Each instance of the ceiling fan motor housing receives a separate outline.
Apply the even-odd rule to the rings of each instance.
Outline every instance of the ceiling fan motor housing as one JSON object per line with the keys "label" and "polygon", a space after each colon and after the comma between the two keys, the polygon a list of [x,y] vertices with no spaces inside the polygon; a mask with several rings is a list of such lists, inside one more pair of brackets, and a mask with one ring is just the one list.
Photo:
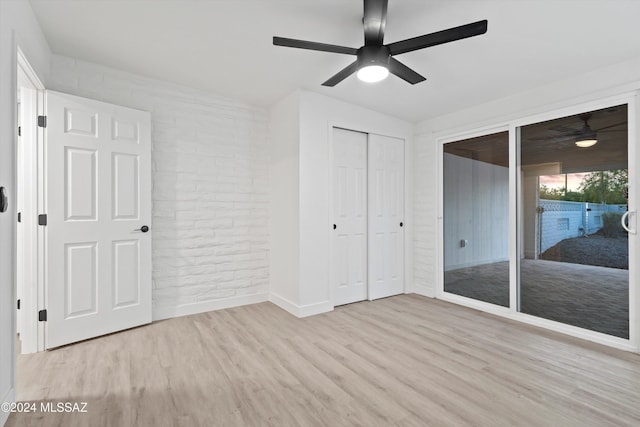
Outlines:
{"label": "ceiling fan motor housing", "polygon": [[358,49],[357,58],[358,67],[361,68],[367,66],[378,65],[389,69],[389,64],[391,56],[389,47],[382,45],[371,45],[367,46],[365,45]]}

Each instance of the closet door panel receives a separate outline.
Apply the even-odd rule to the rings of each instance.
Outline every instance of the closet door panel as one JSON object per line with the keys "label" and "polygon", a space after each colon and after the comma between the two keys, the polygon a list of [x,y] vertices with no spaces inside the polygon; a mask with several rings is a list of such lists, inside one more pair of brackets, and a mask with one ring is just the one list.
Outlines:
{"label": "closet door panel", "polygon": [[365,300],[367,296],[367,209],[367,134],[343,129],[334,128],[332,143],[332,169],[331,173],[332,187],[332,202],[331,271],[330,275],[334,294],[335,306]]}
{"label": "closet door panel", "polygon": [[368,148],[369,204],[369,264],[370,286],[369,299],[375,299],[404,293],[404,140],[380,135],[370,134]]}

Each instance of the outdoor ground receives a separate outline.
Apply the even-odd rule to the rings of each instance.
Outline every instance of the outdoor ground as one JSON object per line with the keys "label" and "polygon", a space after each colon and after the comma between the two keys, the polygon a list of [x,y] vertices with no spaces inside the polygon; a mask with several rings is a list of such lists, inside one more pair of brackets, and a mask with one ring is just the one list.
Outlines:
{"label": "outdoor ground", "polygon": [[626,236],[622,237],[610,238],[604,237],[600,232],[586,237],[580,237],[563,240],[540,255],[541,259],[545,260],[599,266],[623,269],[628,269],[628,239]]}
{"label": "outdoor ground", "polygon": [[[520,286],[518,294],[521,312],[532,315],[626,339],[629,339],[629,285],[628,270],[553,261],[522,259],[520,263]],[[444,291],[470,298],[508,307],[510,298],[509,275],[510,266],[508,261],[504,261],[447,271],[444,274]]]}

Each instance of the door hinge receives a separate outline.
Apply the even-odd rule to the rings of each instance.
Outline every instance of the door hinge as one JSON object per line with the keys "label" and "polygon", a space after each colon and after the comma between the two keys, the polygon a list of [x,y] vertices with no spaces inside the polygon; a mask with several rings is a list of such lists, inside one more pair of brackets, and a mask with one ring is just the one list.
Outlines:
{"label": "door hinge", "polygon": [[38,320],[42,322],[46,322],[47,320],[47,311],[46,309],[44,310],[40,310],[38,313]]}
{"label": "door hinge", "polygon": [[19,298],[17,301],[17,309],[20,310],[21,306],[21,301]]}
{"label": "door hinge", "polygon": [[17,215],[17,222],[21,223],[21,212],[18,212]]}
{"label": "door hinge", "polygon": [[46,128],[47,126],[47,116],[38,116],[38,125],[39,127]]}
{"label": "door hinge", "polygon": [[21,126],[18,126],[18,136],[21,136]]}
{"label": "door hinge", "polygon": [[47,214],[41,214],[39,215],[38,216],[38,225],[42,226],[46,226],[47,224]]}

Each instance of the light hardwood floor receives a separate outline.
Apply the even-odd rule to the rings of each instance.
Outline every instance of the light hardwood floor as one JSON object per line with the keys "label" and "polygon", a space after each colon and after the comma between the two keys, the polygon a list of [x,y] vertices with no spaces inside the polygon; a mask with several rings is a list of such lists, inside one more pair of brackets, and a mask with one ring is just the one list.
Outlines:
{"label": "light hardwood floor", "polygon": [[271,304],[266,303],[177,318],[43,353],[18,357],[18,397],[20,401],[88,401],[87,414],[12,414],[7,426],[370,426],[640,426],[640,355],[623,352],[531,327],[451,304],[414,295],[407,295],[343,306],[330,313],[299,320]]}

